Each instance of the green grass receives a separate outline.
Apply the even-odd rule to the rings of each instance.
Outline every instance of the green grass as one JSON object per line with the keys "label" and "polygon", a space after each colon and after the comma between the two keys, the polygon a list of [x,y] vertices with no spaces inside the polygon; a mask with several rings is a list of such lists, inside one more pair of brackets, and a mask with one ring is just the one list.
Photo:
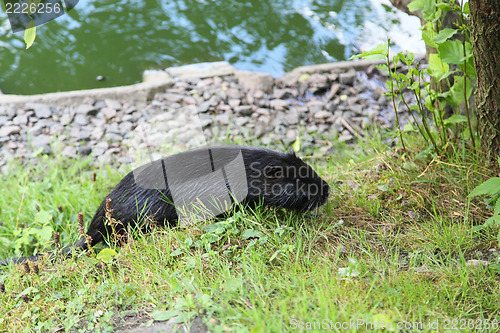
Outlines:
{"label": "green grass", "polygon": [[[6,291],[0,294],[0,331],[27,332],[61,330],[78,332],[95,331],[109,332],[117,328],[174,317],[180,322],[200,316],[213,332],[280,332],[294,329],[316,331],[332,324],[333,331],[373,331],[377,324],[392,325],[398,332],[397,323],[405,323],[405,328],[441,331],[455,326],[461,333],[488,321],[500,320],[498,260],[499,253],[495,230],[476,233],[471,230],[492,214],[479,199],[468,203],[467,195],[477,184],[499,171],[487,168],[467,150],[457,148],[450,158],[439,160],[402,152],[398,149],[387,150],[380,140],[351,147],[340,146],[334,157],[306,158],[331,185],[332,194],[327,204],[314,213],[305,215],[262,207],[239,211],[224,221],[210,221],[182,228],[160,229],[146,235],[136,234],[108,264],[96,259],[94,253],[82,254],[65,261],[40,264],[40,274],[26,274],[21,266],[12,266],[0,272]],[[102,198],[122,176],[113,169],[95,168],[87,161],[41,158],[36,165],[29,167],[15,160],[1,180],[0,258],[15,255],[16,233],[23,223],[30,228],[42,229],[43,225],[33,226],[38,211],[45,211],[52,217],[45,225],[61,233],[64,245],[77,239],[76,213],[83,210],[87,222]],[[24,253],[43,250],[36,235],[16,248]],[[488,260],[492,265],[471,266],[471,259]],[[418,152],[420,142],[410,143]],[[96,182],[91,181],[93,172],[97,173]]]}

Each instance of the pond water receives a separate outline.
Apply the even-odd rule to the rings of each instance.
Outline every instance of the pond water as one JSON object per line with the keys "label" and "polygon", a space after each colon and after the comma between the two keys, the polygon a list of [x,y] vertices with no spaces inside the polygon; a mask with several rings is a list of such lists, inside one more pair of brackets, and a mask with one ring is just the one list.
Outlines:
{"label": "pond water", "polygon": [[[397,47],[415,52],[424,52],[425,48],[419,41],[419,21],[392,8],[387,0],[267,0],[232,1],[196,0],[80,0],[77,6],[67,14],[37,28],[37,37],[32,47],[26,51],[23,40],[24,32],[12,33],[6,16],[2,10],[0,16],[0,91],[11,94],[29,94],[124,85],[140,82],[143,71],[199,62],[226,60],[238,69],[267,72],[276,77],[298,66],[344,60],[363,49],[369,48],[385,41],[388,34]],[[96,80],[100,76],[105,80]]]}

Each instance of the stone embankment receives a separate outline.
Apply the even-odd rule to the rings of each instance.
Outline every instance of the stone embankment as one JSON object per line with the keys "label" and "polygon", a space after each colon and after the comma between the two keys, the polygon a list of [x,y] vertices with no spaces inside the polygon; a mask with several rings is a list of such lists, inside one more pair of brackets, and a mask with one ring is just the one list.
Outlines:
{"label": "stone embankment", "polygon": [[0,167],[9,159],[20,156],[28,158],[36,152],[50,154],[57,152],[72,158],[92,154],[98,163],[123,162],[134,160],[139,152],[144,153],[150,158],[160,157],[170,150],[182,150],[209,143],[254,143],[285,148],[300,138],[303,147],[315,146],[326,155],[335,140],[349,142],[363,135],[366,126],[374,125],[393,128],[394,122],[393,112],[384,93],[385,77],[377,70],[375,61],[355,61],[300,67],[277,79],[263,73],[238,71],[227,63],[212,63],[192,65],[145,73],[143,83],[130,86],[29,96],[0,95]]}

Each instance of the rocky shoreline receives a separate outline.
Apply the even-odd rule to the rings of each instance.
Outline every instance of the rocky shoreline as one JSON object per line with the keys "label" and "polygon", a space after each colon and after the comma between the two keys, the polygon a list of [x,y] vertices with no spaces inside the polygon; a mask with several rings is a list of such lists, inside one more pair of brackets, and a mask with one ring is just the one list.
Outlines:
{"label": "rocky shoreline", "polygon": [[[334,141],[351,142],[362,136],[367,126],[394,127],[394,112],[384,93],[386,77],[375,67],[376,61],[355,61],[302,67],[276,79],[267,74],[243,71],[238,71],[226,63],[201,64],[145,73],[145,82],[125,89],[113,88],[32,96],[20,96],[0,95],[0,166],[4,166],[9,159],[20,157],[31,158],[35,153],[54,154],[54,142],[61,143],[60,153],[71,158],[92,154],[98,164],[114,162],[122,163],[134,161],[144,154],[148,159],[163,156],[168,152],[183,150],[209,143],[254,143],[255,139],[263,145],[279,148],[287,148],[298,139],[303,147],[314,147],[327,155]],[[150,89],[143,89],[148,83]]]}

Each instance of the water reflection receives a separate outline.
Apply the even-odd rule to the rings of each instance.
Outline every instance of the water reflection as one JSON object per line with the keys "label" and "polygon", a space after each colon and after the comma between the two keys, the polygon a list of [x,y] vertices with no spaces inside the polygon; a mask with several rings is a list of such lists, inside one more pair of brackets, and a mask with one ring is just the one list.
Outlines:
{"label": "water reflection", "polygon": [[[278,76],[297,66],[347,59],[359,45],[359,37],[363,35],[365,23],[375,20],[385,13],[377,11],[370,0],[258,0],[242,1],[174,0],[139,1],[129,0],[81,0],[76,8],[57,20],[39,27],[35,44],[31,49],[24,50],[23,33],[11,33],[4,13],[0,17],[2,24],[0,31],[0,89],[5,93],[27,94],[130,84],[140,81],[142,71],[149,68],[161,68],[188,63],[225,60],[240,69],[263,71]],[[96,76],[103,76],[105,80],[97,81]]]}

